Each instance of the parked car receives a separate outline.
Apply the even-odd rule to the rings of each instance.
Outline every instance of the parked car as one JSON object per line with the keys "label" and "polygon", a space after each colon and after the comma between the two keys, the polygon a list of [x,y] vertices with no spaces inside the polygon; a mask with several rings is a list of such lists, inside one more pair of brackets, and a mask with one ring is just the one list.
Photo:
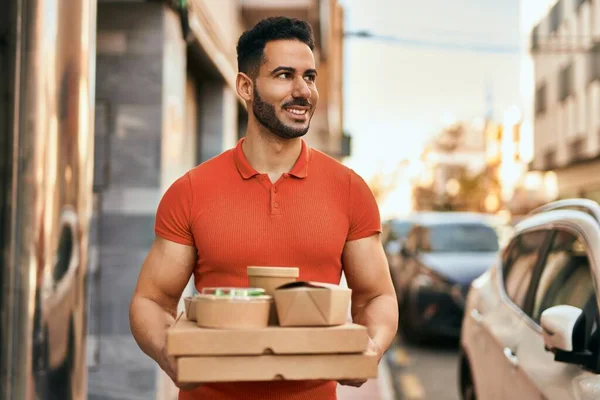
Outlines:
{"label": "parked car", "polygon": [[598,328],[598,285],[600,277],[600,206],[591,200],[572,199],[550,203],[536,210],[517,225],[513,238],[488,271],[474,281],[468,295],[462,328],[459,379],[463,399],[507,399],[588,400],[600,398],[600,332]]}
{"label": "parked car", "polygon": [[452,212],[430,212],[413,215],[413,224],[401,252],[401,260],[397,266],[391,266],[391,274],[398,297],[400,312],[399,328],[407,341],[417,341],[424,338],[438,336],[459,337],[466,293],[472,281],[487,270],[497,255],[499,248],[498,237],[495,230],[487,221],[485,215],[474,213]]}
{"label": "parked car", "polygon": [[409,216],[404,218],[394,218],[384,221],[382,225],[382,242],[390,268],[394,268],[400,260],[400,252],[404,242],[413,224]]}

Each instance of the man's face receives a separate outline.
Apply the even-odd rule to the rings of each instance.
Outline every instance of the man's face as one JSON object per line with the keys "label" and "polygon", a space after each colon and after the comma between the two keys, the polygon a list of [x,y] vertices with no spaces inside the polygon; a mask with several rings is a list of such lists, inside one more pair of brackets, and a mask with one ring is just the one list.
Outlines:
{"label": "man's face", "polygon": [[264,50],[264,55],[266,62],[261,65],[256,79],[252,106],[254,115],[260,123],[276,135],[285,139],[295,138],[305,135],[309,129],[310,121],[317,105],[318,95],[316,87],[316,71],[313,53],[307,45],[297,40],[279,40],[268,42]]}

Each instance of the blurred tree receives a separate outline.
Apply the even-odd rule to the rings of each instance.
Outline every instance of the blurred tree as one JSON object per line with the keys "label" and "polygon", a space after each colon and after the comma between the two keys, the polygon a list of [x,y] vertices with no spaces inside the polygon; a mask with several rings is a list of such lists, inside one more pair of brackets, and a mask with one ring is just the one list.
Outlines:
{"label": "blurred tree", "polygon": [[395,166],[394,170],[388,173],[383,172],[381,167],[379,170],[374,176],[370,178],[367,182],[373,193],[373,194],[379,204],[391,193],[397,188],[398,182],[401,175],[408,163],[408,160],[402,160]]}
{"label": "blurred tree", "polygon": [[465,134],[467,128],[464,122],[457,122],[446,127],[440,132],[436,136],[433,141],[434,147],[436,151],[443,153],[452,153],[458,150],[463,142]]}

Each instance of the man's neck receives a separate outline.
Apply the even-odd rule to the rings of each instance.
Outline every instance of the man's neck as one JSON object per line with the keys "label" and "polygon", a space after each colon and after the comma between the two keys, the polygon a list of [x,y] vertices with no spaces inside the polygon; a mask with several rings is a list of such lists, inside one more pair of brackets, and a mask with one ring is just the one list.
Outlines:
{"label": "man's neck", "polygon": [[290,172],[297,160],[301,152],[302,144],[300,138],[290,139],[284,139],[278,138],[274,135],[261,135],[256,132],[248,131],[242,145],[242,149],[246,158],[251,166],[260,173],[267,173],[274,183],[282,174]]}

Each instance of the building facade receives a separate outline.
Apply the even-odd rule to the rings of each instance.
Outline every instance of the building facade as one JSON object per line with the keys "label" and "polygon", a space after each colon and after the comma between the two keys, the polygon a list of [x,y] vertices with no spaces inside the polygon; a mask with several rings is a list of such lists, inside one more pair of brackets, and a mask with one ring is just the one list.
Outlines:
{"label": "building facade", "polygon": [[596,0],[560,0],[551,5],[545,15],[531,32],[530,47],[534,63],[535,85],[534,157],[530,169],[538,171],[555,171],[558,184],[558,194],[559,198],[586,197],[600,201],[600,2]]}

